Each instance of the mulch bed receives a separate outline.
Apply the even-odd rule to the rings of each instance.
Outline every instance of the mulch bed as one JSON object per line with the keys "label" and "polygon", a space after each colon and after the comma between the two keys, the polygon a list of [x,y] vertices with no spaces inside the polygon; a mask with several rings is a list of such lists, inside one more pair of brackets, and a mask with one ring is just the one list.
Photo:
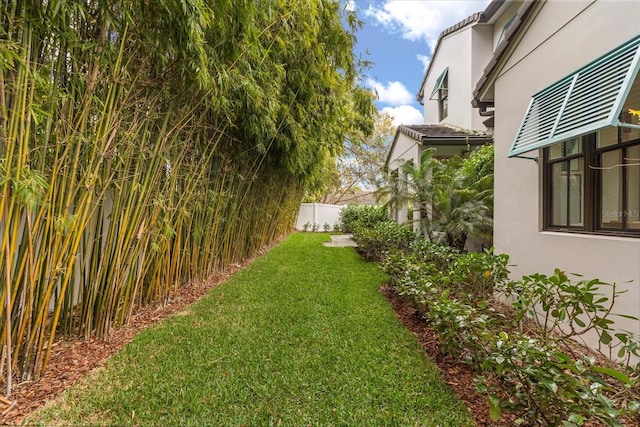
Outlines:
{"label": "mulch bed", "polygon": [[504,414],[499,422],[491,421],[489,414],[489,403],[487,397],[477,392],[476,387],[476,374],[466,365],[452,355],[443,353],[438,342],[438,335],[424,320],[408,297],[401,296],[396,293],[388,286],[382,286],[381,291],[393,308],[396,315],[407,329],[412,332],[432,362],[436,364],[445,383],[449,385],[456,396],[466,404],[469,413],[478,426],[493,426],[498,427],[515,425],[514,421],[518,417],[514,414]]}

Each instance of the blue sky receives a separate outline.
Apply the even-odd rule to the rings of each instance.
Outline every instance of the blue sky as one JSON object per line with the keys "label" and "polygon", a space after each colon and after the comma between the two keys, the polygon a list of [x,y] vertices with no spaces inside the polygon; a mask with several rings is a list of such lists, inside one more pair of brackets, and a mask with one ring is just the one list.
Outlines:
{"label": "blue sky", "polygon": [[422,123],[422,107],[415,98],[440,32],[478,11],[484,11],[490,0],[348,0],[346,6],[356,10],[360,19],[366,24],[357,34],[358,42],[356,52],[374,63],[373,67],[366,72],[367,78],[362,84],[378,93],[376,104],[379,110],[388,113],[394,117],[394,124],[415,124]]}

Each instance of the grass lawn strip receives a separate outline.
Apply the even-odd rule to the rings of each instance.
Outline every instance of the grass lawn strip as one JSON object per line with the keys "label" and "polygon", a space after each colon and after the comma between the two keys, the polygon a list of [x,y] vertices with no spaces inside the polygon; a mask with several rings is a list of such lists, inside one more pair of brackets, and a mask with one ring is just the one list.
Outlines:
{"label": "grass lawn strip", "polygon": [[386,278],[375,264],[363,262],[352,248],[323,247],[322,242],[329,240],[328,234],[294,233],[278,246],[229,279],[182,313],[144,331],[112,358],[105,368],[66,392],[56,401],[26,419],[26,423],[44,425],[67,424],[152,425],[273,425],[464,426],[473,424],[464,407],[442,381],[411,333],[402,326],[378,289]]}

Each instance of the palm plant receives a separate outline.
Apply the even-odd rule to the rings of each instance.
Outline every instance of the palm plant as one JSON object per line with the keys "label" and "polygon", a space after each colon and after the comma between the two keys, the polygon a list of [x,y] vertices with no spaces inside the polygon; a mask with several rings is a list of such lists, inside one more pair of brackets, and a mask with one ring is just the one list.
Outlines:
{"label": "palm plant", "polygon": [[460,251],[464,250],[468,237],[473,234],[478,234],[481,230],[490,229],[492,222],[489,202],[493,189],[481,190],[481,185],[486,183],[487,177],[483,177],[480,181],[472,182],[463,165],[464,161],[458,157],[441,162],[441,167],[433,177],[433,191],[431,195],[432,212],[433,216],[431,223],[432,232],[436,239]]}
{"label": "palm plant", "polygon": [[[441,160],[435,157],[433,149],[426,149],[421,156],[419,163],[405,162],[396,173],[387,173],[388,181],[382,192],[388,199],[387,205],[393,209],[410,205],[420,218],[414,219],[423,235],[431,242],[442,243],[462,251],[470,235],[491,231],[492,221],[492,198],[493,192],[492,151],[487,155],[487,149],[464,159],[457,157]],[[490,162],[484,159],[491,154]],[[484,157],[478,161],[479,155]]]}

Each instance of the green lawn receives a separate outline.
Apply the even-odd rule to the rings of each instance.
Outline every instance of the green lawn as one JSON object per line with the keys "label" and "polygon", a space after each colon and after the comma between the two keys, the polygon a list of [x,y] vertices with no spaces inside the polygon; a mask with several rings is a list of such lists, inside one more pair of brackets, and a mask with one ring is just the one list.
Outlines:
{"label": "green lawn", "polygon": [[353,249],[324,247],[328,234],[294,233],[278,246],[213,290],[185,312],[141,333],[109,361],[106,368],[65,393],[58,401],[33,415],[25,422],[40,424],[132,425],[299,426],[461,426],[473,425],[463,404],[454,398],[411,334],[400,323],[378,289],[386,278],[376,265],[362,261]]}

